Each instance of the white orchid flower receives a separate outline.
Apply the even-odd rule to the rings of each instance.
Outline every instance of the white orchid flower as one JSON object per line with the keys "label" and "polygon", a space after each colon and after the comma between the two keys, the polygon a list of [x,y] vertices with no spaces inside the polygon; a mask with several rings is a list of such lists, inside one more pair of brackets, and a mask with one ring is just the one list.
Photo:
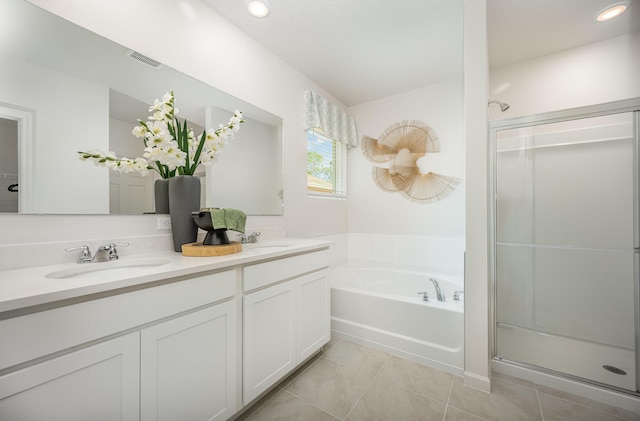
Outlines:
{"label": "white orchid flower", "polygon": [[144,149],[143,157],[145,158],[149,161],[157,161],[159,162],[164,154],[164,152],[162,148],[154,147],[148,147]]}
{"label": "white orchid flower", "polygon": [[[179,121],[175,116],[180,112],[175,106],[175,98],[172,91],[164,94],[161,99],[156,99],[149,109],[152,114],[146,122],[138,120],[139,124],[133,128],[132,133],[135,137],[144,139],[145,147],[142,157],[131,159],[126,157],[119,159],[113,152],[105,153],[99,151],[79,152],[79,158],[84,161],[90,161],[97,165],[106,167],[125,173],[136,171],[143,175],[148,174],[150,168],[155,170],[164,178],[171,177],[176,170],[178,174],[193,175],[199,164],[216,160],[221,148],[223,148],[239,129],[239,125],[244,122],[242,112],[236,109],[226,125],[220,124],[217,130],[208,129],[196,139],[193,129],[187,127],[184,121]],[[176,140],[171,133],[181,136]],[[197,152],[200,148],[200,153],[196,159]],[[186,133],[181,131],[186,128]]]}
{"label": "white orchid flower", "polygon": [[148,175],[149,171],[149,166],[148,162],[144,159],[140,157],[137,157],[133,162],[133,168],[139,173],[143,176],[144,176]]}
{"label": "white orchid flower", "polygon": [[158,121],[148,122],[147,125],[148,129],[147,134],[147,138],[151,139],[154,138],[159,138],[169,136],[170,138],[170,134],[166,122],[159,120]]}
{"label": "white orchid flower", "polygon": [[147,131],[147,129],[145,126],[141,125],[137,126],[136,125],[132,131],[132,133],[133,135],[138,138],[144,138]]}
{"label": "white orchid flower", "polygon": [[122,173],[128,173],[133,172],[135,171],[132,160],[128,158],[124,158],[119,161],[115,163],[114,163],[117,167],[118,171]]}
{"label": "white orchid flower", "polygon": [[184,166],[186,158],[186,153],[180,150],[177,146],[170,146],[162,149],[160,154],[158,154],[158,162],[169,167],[170,170],[173,170],[180,166]]}

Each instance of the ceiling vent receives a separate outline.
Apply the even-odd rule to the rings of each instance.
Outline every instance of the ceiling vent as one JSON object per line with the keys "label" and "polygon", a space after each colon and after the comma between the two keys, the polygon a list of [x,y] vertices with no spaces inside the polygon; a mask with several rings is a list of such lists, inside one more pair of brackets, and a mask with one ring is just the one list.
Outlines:
{"label": "ceiling vent", "polygon": [[136,51],[132,50],[127,50],[126,55],[132,59],[152,67],[154,68],[158,68],[162,67],[162,63],[161,63],[146,56]]}

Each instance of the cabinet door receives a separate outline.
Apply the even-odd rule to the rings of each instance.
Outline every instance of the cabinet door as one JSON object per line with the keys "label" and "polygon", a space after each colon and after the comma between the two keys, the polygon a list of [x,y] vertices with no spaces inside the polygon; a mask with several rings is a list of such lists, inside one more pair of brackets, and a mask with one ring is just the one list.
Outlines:
{"label": "cabinet door", "polygon": [[329,290],[327,272],[328,271],[324,270],[300,277],[296,280],[297,286],[297,310],[298,332],[297,347],[298,361],[303,361],[312,355],[330,340],[330,319]]}
{"label": "cabinet door", "polygon": [[139,334],[136,332],[66,354],[0,377],[0,419],[13,421],[52,420],[68,421],[77,420],[121,420],[126,421],[139,419]]}
{"label": "cabinet door", "polygon": [[141,420],[189,421],[222,420],[229,418],[235,411],[236,330],[235,311],[235,299],[144,329],[141,334]]}
{"label": "cabinet door", "polygon": [[243,385],[243,404],[247,404],[274,384],[295,367],[297,363],[295,355],[295,281],[289,281],[244,296],[244,305],[243,312],[244,316]]}

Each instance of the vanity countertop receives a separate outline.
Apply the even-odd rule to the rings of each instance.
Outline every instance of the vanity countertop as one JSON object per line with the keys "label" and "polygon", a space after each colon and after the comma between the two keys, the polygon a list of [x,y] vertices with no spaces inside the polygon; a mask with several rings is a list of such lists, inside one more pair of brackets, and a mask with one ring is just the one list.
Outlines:
{"label": "vanity countertop", "polygon": [[[100,263],[70,264],[51,265],[0,271],[0,313],[8,312],[101,293],[107,293],[125,288],[145,287],[145,285],[167,279],[185,276],[191,276],[210,271],[216,271],[266,260],[327,248],[331,245],[332,241],[285,238],[287,239],[244,245],[241,252],[229,255],[209,257],[189,257],[170,251],[160,253],[125,256],[116,261]],[[162,265],[133,267],[126,270],[105,271],[98,276],[83,277],[79,275],[75,277],[56,279],[46,275],[72,270],[87,264],[97,268],[106,268],[110,265],[126,265],[137,261],[146,262],[162,262]]]}

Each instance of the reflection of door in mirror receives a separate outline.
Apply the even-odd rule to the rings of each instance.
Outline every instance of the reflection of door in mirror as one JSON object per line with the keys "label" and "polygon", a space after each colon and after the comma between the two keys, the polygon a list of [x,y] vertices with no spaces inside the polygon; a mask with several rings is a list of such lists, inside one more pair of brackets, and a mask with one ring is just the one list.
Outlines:
{"label": "reflection of door in mirror", "polygon": [[0,117],[0,213],[14,213],[18,212],[18,125],[16,120]]}
{"label": "reflection of door in mirror", "polygon": [[[154,177],[152,173],[145,177],[141,176],[138,172],[122,173],[115,171],[109,171],[109,213],[114,214],[139,214],[148,213],[154,211],[153,194],[153,187]],[[132,134],[133,127],[137,124],[135,114],[125,121],[118,116],[111,113],[109,123],[109,148],[119,157],[125,156],[131,158],[142,157],[144,152],[144,144]]]}

